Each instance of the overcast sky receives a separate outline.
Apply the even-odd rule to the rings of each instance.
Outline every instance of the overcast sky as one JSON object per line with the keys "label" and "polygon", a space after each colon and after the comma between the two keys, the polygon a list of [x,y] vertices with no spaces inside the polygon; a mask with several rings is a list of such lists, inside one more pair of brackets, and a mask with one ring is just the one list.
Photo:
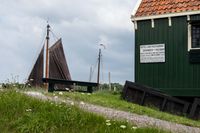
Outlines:
{"label": "overcast sky", "polygon": [[[70,71],[73,80],[78,80],[89,81],[89,76],[90,66],[95,66],[98,56],[99,43],[102,43],[106,45],[106,49],[102,50],[103,58],[103,76],[101,77],[101,81],[108,82],[108,72],[111,72],[111,82],[118,82],[124,84],[125,80],[133,80],[134,74],[133,61],[134,53],[134,41],[133,24],[131,23],[130,16],[136,2],[136,0],[87,0],[83,2],[82,0],[1,0],[0,9],[0,78],[0,82],[7,82],[7,79],[12,80],[12,77],[19,76],[19,81],[23,82],[27,79],[30,72],[43,44],[46,30],[47,19],[48,20],[55,35],[51,37],[51,42],[56,41],[56,37],[61,37],[63,42],[66,57]],[[93,76],[93,81],[96,81],[96,77],[97,69]]]}

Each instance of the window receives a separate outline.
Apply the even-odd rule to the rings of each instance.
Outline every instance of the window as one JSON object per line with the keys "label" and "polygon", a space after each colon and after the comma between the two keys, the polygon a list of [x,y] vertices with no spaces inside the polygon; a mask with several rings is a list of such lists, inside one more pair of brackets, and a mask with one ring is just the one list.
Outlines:
{"label": "window", "polygon": [[200,24],[192,24],[191,29],[191,42],[192,40],[191,44],[192,44],[191,48],[200,48]]}
{"label": "window", "polygon": [[188,51],[190,51],[192,49],[200,49],[200,21],[190,21],[188,24]]}
{"label": "window", "polygon": [[188,43],[189,59],[190,63],[200,63],[200,21],[191,21],[190,23],[189,21],[188,28]]}

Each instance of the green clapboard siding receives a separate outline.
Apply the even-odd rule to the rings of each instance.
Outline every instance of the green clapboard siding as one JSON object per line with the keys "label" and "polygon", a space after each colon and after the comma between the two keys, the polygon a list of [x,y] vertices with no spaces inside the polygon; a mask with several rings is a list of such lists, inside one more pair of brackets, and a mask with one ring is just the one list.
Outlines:
{"label": "green clapboard siding", "polygon": [[[200,64],[192,64],[189,62],[188,41],[188,31],[187,27],[188,25],[186,16],[182,17],[178,17],[172,18],[172,24],[171,28],[168,24],[168,18],[154,20],[155,26],[153,29],[151,26],[151,20],[137,21],[138,28],[135,32],[135,51],[136,49],[135,56],[136,60],[135,65],[135,82],[150,86],[163,91],[171,95],[176,96],[200,96]],[[165,53],[166,63],[156,63],[140,64],[140,51],[139,47],[143,44],[161,44],[165,43]],[[200,20],[200,15],[191,16],[191,20]]]}

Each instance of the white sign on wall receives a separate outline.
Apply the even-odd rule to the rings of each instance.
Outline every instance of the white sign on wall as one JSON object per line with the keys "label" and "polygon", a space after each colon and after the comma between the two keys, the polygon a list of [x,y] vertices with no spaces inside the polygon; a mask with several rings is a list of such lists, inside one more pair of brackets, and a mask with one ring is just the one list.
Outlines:
{"label": "white sign on wall", "polygon": [[140,63],[154,63],[165,62],[165,44],[152,44],[148,45],[140,45]]}

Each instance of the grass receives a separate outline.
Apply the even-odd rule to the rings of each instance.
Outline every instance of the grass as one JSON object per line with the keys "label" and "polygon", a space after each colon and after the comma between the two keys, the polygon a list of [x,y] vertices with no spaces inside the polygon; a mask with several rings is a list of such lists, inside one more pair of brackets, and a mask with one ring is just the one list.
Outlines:
{"label": "grass", "polygon": [[[65,94],[61,97],[68,97],[74,100],[80,101],[84,101],[86,102],[95,104],[107,107],[113,108],[130,112],[142,115],[146,115],[152,117],[177,123],[195,127],[200,127],[200,121],[196,121],[185,117],[178,116],[163,112],[161,112],[157,109],[155,108],[151,108],[142,106],[124,101],[125,100],[122,100],[119,93],[114,93],[116,94],[107,91],[103,91],[101,92],[97,92],[90,95],[81,93],[63,93]],[[53,93],[57,93],[59,92],[55,92]],[[51,93],[50,95],[52,95]]]}
{"label": "grass", "polygon": [[[5,91],[0,91],[0,131],[3,133],[22,133],[20,132],[26,133],[30,132],[33,133],[40,132],[49,133],[53,132],[58,133],[62,132],[71,133],[91,133],[89,132],[96,133],[127,133],[131,132],[136,133],[166,133],[158,129],[152,128],[142,128],[132,129],[133,125],[128,124],[127,122],[110,120],[112,121],[108,122],[104,117],[100,116],[80,110],[78,107],[61,104],[56,104],[49,101],[43,101],[32,98],[24,95],[18,92],[7,90]],[[123,129],[119,126],[124,125],[127,127]],[[77,96],[80,94],[75,93],[73,97]],[[106,123],[110,123],[110,126],[106,125]],[[94,98],[96,94],[91,96]],[[65,93],[68,95],[70,93]]]}

